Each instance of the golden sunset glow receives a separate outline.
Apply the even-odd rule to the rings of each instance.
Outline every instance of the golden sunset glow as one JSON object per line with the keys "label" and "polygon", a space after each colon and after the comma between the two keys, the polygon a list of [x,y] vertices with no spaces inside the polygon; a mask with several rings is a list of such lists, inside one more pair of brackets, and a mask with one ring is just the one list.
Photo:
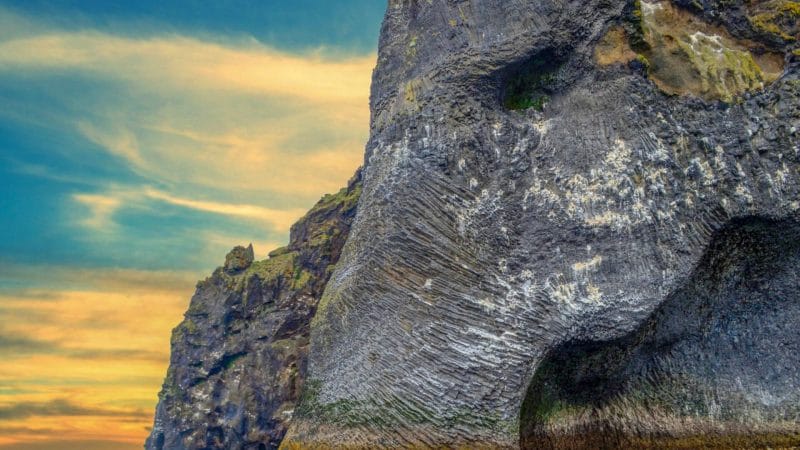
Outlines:
{"label": "golden sunset glow", "polygon": [[[24,449],[91,450],[141,449],[148,432],[169,361],[171,330],[181,321],[197,282],[210,274],[232,246],[253,243],[260,258],[286,242],[290,226],[325,193],[339,191],[361,163],[369,124],[369,83],[376,58],[377,28],[384,5],[370,6],[371,23],[365,28],[360,19],[366,8],[349,3],[316,2],[317,16],[292,5],[253,3],[245,10],[217,1],[206,10],[188,11],[181,1],[144,0],[126,5],[76,1],[67,6],[44,2],[11,0],[0,6],[0,151],[4,182],[0,199],[5,214],[0,233],[0,450]],[[328,22],[332,14],[343,23]]]}
{"label": "golden sunset glow", "polygon": [[[61,277],[97,277],[92,290],[26,292],[22,295],[0,296],[1,312],[3,317],[2,338],[7,346],[27,349],[27,354],[18,354],[5,359],[0,369],[0,415],[2,422],[0,444],[46,440],[53,434],[72,440],[99,439],[141,445],[148,427],[152,425],[152,411],[157,400],[156,394],[169,358],[169,331],[180,318],[191,295],[191,274],[156,274],[108,271],[66,273],[62,270]],[[149,277],[158,282],[151,286],[136,283]]]}

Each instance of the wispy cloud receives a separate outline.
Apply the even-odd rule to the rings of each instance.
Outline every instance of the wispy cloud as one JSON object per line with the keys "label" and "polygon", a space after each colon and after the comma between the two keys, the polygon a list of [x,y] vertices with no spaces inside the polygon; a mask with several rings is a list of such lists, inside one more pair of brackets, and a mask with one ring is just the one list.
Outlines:
{"label": "wispy cloud", "polygon": [[176,90],[214,89],[300,98],[315,103],[332,103],[337,105],[362,100],[364,86],[369,84],[370,70],[375,61],[374,56],[342,59],[327,58],[319,52],[300,56],[279,52],[254,42],[242,43],[239,49],[185,37],[131,39],[95,32],[83,31],[78,32],[58,32],[12,39],[0,44],[0,61],[9,69],[73,69],[100,76],[111,77],[152,88]]}
{"label": "wispy cloud", "polygon": [[33,442],[15,443],[0,445],[0,449],[5,450],[115,450],[141,450],[142,446],[141,442],[120,442],[112,440],[73,440],[59,439],[58,437],[61,430],[43,428],[33,429],[22,427],[10,427],[6,429],[0,427],[0,434],[7,430],[17,430],[12,434],[17,434],[22,430],[27,429],[31,430],[29,435],[34,436],[38,435],[40,440],[45,436],[54,436],[47,440],[42,442]]}
{"label": "wispy cloud", "polygon": [[298,55],[283,53],[251,41],[233,47],[180,36],[133,39],[91,31],[69,32],[56,29],[0,40],[0,77],[32,72],[38,77],[66,74],[118,84],[113,96],[78,96],[50,91],[51,95],[60,96],[82,115],[75,119],[63,118],[83,137],[125,161],[141,174],[159,181],[243,189],[307,195],[337,188],[353,169],[358,165],[367,133],[369,82],[375,56],[336,58],[317,53]]}
{"label": "wispy cloud", "polygon": [[81,225],[91,229],[96,232],[108,232],[116,227],[112,219],[113,214],[119,209],[122,203],[122,199],[111,196],[90,194],[74,194],[73,199],[78,203],[88,208],[89,213],[80,220]]}
{"label": "wispy cloud", "polygon": [[96,233],[105,234],[115,232],[118,228],[113,216],[123,208],[152,209],[156,207],[152,204],[161,202],[171,205],[196,211],[230,217],[240,220],[244,219],[253,221],[266,229],[272,229],[284,234],[295,221],[305,213],[306,208],[296,208],[278,209],[249,204],[228,203],[180,197],[149,186],[138,186],[123,188],[119,186],[113,186],[99,194],[72,194],[72,201],[87,209],[87,213],[79,215],[78,224]]}
{"label": "wispy cloud", "polygon": [[166,202],[175,205],[183,207],[211,213],[259,220],[269,224],[282,231],[288,230],[292,223],[298,219],[306,211],[301,208],[296,208],[288,210],[282,210],[266,208],[254,205],[240,204],[233,204],[209,201],[203,201],[177,197],[155,189],[149,188],[145,190],[145,195],[149,198]]}
{"label": "wispy cloud", "polygon": [[[103,152],[120,166],[118,179],[108,179],[111,167],[104,166],[105,180],[87,178],[87,189],[68,194],[64,208],[67,221],[82,228],[82,240],[107,252],[138,239],[130,233],[154,233],[140,225],[134,229],[119,222],[133,217],[158,216],[159,203],[249,224],[249,232],[239,231],[245,241],[284,242],[290,227],[322,194],[339,190],[360,163],[368,131],[368,93],[374,54],[358,56],[330,55],[322,51],[291,55],[247,39],[223,44],[188,36],[174,35],[130,37],[89,30],[64,30],[25,16],[18,19],[28,27],[0,35],[0,81],[40,87],[35,101],[26,101],[0,113],[11,120],[35,121],[41,116],[40,125],[83,139],[88,145],[54,146],[51,151],[78,162],[95,160],[94,152]],[[70,179],[70,175],[41,165],[23,165],[25,173],[45,179]],[[206,226],[206,232],[219,234],[218,226],[194,220],[182,239],[196,241],[204,235],[196,227]],[[79,86],[92,86],[91,90],[58,87],[65,80],[80,80]],[[13,22],[16,15],[0,7],[0,23]],[[161,245],[157,239],[148,239],[143,245]],[[241,241],[214,250],[219,253]]]}
{"label": "wispy cloud", "polygon": [[7,406],[0,406],[0,420],[18,419],[22,419],[34,416],[99,416],[140,418],[148,417],[150,414],[143,411],[130,411],[115,409],[85,406],[76,404],[66,399],[55,399],[45,402],[39,402],[19,403]]}
{"label": "wispy cloud", "polygon": [[88,139],[115,155],[123,158],[137,167],[144,167],[146,163],[140,152],[136,136],[128,130],[122,129],[112,131],[99,129],[93,124],[87,121],[77,121],[76,126],[77,130],[81,133]]}
{"label": "wispy cloud", "polygon": [[[52,440],[37,447],[36,441],[59,437],[58,448],[116,448],[114,441],[141,442],[167,365],[170,331],[180,320],[197,281],[234,245],[253,242],[261,254],[285,243],[290,225],[324,193],[339,190],[361,162],[367,134],[369,82],[376,55],[335,55],[322,51],[291,54],[246,39],[217,41],[190,35],[138,35],[128,23],[126,36],[90,29],[64,28],[40,18],[20,16],[0,7],[0,100],[7,101],[0,111],[0,124],[43,132],[48,136],[35,159],[9,150],[2,158],[10,172],[64,189],[58,193],[52,228],[81,254],[70,265],[20,265],[0,258],[0,448],[52,448]],[[150,270],[154,267],[174,267],[172,271]],[[92,267],[100,263],[124,268]],[[82,262],[86,255],[103,257]]]}
{"label": "wispy cloud", "polygon": [[[168,353],[165,348],[160,351],[136,348],[114,348],[110,349],[96,348],[69,348],[56,341],[47,341],[25,336],[18,336],[7,334],[0,330],[0,354],[3,358],[28,357],[34,354],[47,355],[59,355],[71,359],[106,362],[116,360],[127,360],[152,361],[158,363],[165,361],[168,357]],[[103,327],[104,322],[95,321],[87,326],[109,328],[120,324],[113,324]],[[1,310],[0,315],[4,315]]]}
{"label": "wispy cloud", "polygon": [[45,272],[53,285],[43,283],[38,291],[25,291],[22,296],[10,289],[0,292],[0,354],[4,363],[0,367],[0,386],[9,387],[0,391],[0,426],[17,430],[0,437],[0,443],[31,442],[51,435],[70,440],[93,438],[141,442],[144,428],[150,424],[158,390],[169,356],[169,330],[177,324],[187,304],[197,275],[113,269],[79,269],[68,267],[25,267],[5,264],[0,267],[0,287],[5,279],[41,279]]}
{"label": "wispy cloud", "polygon": [[6,356],[12,354],[28,354],[36,352],[49,352],[53,344],[32,338],[23,336],[17,336],[5,335],[0,331],[0,356]]}
{"label": "wispy cloud", "polygon": [[[190,294],[195,282],[204,273],[190,270],[181,271],[149,270],[65,266],[51,265],[26,265],[0,260],[0,288],[6,287],[12,280],[17,285],[25,286],[26,290],[22,293],[17,289],[13,289],[8,292],[16,296],[51,298],[47,295],[55,288],[62,290],[86,290],[108,292],[137,292],[144,289],[150,292],[158,292],[185,296]],[[1,296],[4,290],[0,290]]]}

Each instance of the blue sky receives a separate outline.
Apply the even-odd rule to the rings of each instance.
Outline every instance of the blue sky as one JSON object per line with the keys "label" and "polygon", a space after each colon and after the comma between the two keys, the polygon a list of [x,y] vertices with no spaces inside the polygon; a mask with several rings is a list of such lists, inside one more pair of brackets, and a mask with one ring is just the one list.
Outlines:
{"label": "blue sky", "polygon": [[[282,122],[287,114],[303,115],[306,104],[298,104],[289,96],[269,96],[257,90],[225,93],[196,92],[179,85],[167,92],[143,82],[141,86],[110,70],[106,74],[68,62],[50,65],[35,61],[21,61],[0,69],[0,100],[5,106],[0,114],[0,157],[3,180],[0,203],[7,214],[0,226],[0,258],[25,263],[105,265],[146,268],[207,268],[209,264],[188,257],[207,243],[171,237],[197,232],[198,222],[202,228],[225,229],[229,234],[273,243],[285,239],[285,229],[268,229],[239,221],[225,224],[221,217],[203,217],[179,207],[164,205],[149,210],[119,211],[121,234],[137,235],[145,240],[119,239],[112,248],[93,246],[75,225],[88,203],[69,201],[70,195],[96,193],[111,185],[146,185],[165,189],[170,181],[199,196],[227,202],[256,203],[282,209],[308,207],[321,192],[307,191],[282,195],[249,185],[240,192],[230,186],[191,181],[191,175],[178,180],[137,171],[129,162],[102,148],[104,143],[86,136],[96,129],[108,140],[129,134],[143,145],[159,145],[159,139],[170,138],[151,129],[142,129],[162,119],[155,117],[144,125],[141,116],[173,115],[166,120],[180,124],[182,131],[214,122],[220,134],[251,124],[241,124],[241,115],[258,118],[261,123]],[[256,51],[270,49],[290,55],[321,55],[336,59],[374,54],[383,3],[377,0],[353,0],[341,2],[303,0],[295,1],[90,1],[6,0],[0,4],[0,24],[13,23],[0,33],[6,43],[16,37],[33,38],[54,33],[78,34],[90,31],[98,42],[110,36],[124,41],[119,46],[138,40],[160,38],[167,44],[180,39],[197,39],[176,52],[202,51],[202,45],[218,44],[233,50]],[[341,131],[339,122],[327,124],[308,113],[308,128],[284,139],[286,157],[315,150],[322,142],[350,141],[356,154],[362,153],[352,127]],[[121,72],[149,51],[145,47],[124,58],[109,58],[95,64],[116,64]],[[172,253],[155,255],[140,249],[149,245],[174,245]],[[218,106],[220,110],[186,118],[185,113]],[[158,66],[158,54],[144,62]],[[337,172],[338,182],[343,183],[348,176]],[[329,181],[320,188],[329,190],[335,186]],[[74,46],[88,45],[76,39]]]}
{"label": "blue sky", "polygon": [[385,2],[378,0],[350,0],[340,1],[318,0],[219,0],[215,1],[199,0],[166,1],[160,0],[60,0],[4,0],[5,7],[27,15],[46,18],[49,22],[62,28],[75,30],[89,28],[137,37],[146,34],[178,33],[224,40],[240,38],[255,39],[264,44],[280,49],[294,51],[325,46],[349,52],[370,52],[375,50],[380,19],[385,9]]}
{"label": "blue sky", "polygon": [[[221,263],[231,246],[253,242],[260,257],[286,242],[289,226],[324,194],[342,187],[361,161],[368,132],[368,95],[380,23],[386,4],[379,0],[216,1],[1,0],[0,9],[0,210],[0,357],[0,450],[36,443],[52,448],[67,448],[99,442],[129,445],[143,437],[166,365],[170,328],[178,323],[197,280]],[[107,396],[91,386],[110,385]],[[132,382],[129,373],[144,374]]]}

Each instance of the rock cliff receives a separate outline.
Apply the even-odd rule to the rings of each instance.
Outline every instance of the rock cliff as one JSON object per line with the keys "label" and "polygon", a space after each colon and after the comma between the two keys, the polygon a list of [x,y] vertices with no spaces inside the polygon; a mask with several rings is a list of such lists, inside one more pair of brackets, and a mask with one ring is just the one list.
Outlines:
{"label": "rock cliff", "polygon": [[[356,218],[341,232],[341,257],[327,280],[328,262],[309,271],[315,288],[304,298],[291,286],[272,291],[308,303],[297,322],[303,340],[284,354],[271,349],[262,357],[226,359],[242,352],[238,346],[273,346],[272,316],[239,316],[228,322],[227,284],[249,286],[250,267],[239,275],[220,270],[201,286],[192,304],[214,304],[196,346],[176,344],[150,444],[167,448],[215,448],[223,441],[236,448],[277,443],[289,425],[283,448],[546,448],[747,446],[800,446],[797,357],[800,338],[790,328],[800,313],[797,263],[800,213],[800,96],[799,3],[792,1],[390,0],[383,26],[371,100],[371,127]],[[287,361],[297,361],[296,390],[284,394]],[[250,333],[233,338],[222,324],[248,327]],[[232,386],[246,385],[245,397],[230,396]],[[233,268],[250,258],[246,253],[231,258]]]}
{"label": "rock cliff", "polygon": [[328,278],[339,257],[353,219],[361,187],[359,172],[346,188],[334,195],[327,195],[304,217],[292,227],[289,246],[271,252],[267,260],[254,261],[253,248],[236,247],[227,256],[224,266],[217,269],[211,277],[199,283],[183,322],[173,330],[170,367],[160,394],[153,431],[146,444],[146,449],[245,449],[260,450],[278,447],[293,416],[296,403],[304,382],[309,341],[309,324]]}

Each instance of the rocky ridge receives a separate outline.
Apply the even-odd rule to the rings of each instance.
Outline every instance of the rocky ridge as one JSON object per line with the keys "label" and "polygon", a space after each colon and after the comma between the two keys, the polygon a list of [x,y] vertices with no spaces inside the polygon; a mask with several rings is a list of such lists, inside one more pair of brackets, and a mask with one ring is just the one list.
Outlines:
{"label": "rocky ridge", "polygon": [[153,430],[145,446],[149,450],[176,449],[243,449],[262,450],[278,448],[291,420],[305,377],[311,319],[328,278],[338,259],[354,216],[361,188],[360,172],[337,194],[324,196],[312,210],[292,227],[289,246],[271,252],[267,260],[254,261],[253,247],[236,247],[227,255],[224,266],[217,269],[212,276],[199,283],[183,322],[173,330],[170,367],[160,394]]}

